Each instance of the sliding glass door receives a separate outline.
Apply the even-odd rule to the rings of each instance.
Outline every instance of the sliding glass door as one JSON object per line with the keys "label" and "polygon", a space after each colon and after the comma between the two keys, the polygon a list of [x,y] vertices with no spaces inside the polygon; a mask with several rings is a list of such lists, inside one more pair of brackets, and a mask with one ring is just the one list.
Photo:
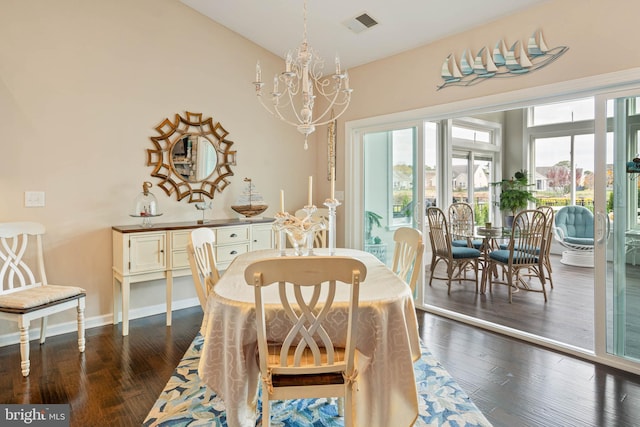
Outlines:
{"label": "sliding glass door", "polygon": [[410,126],[388,130],[367,132],[363,136],[363,186],[364,206],[362,226],[363,246],[364,250],[374,254],[384,263],[391,265],[394,245],[393,236],[396,229],[400,227],[420,228],[421,220],[419,206],[419,190],[422,186],[421,175],[417,172],[422,169],[417,163],[417,148],[418,126]]}
{"label": "sliding glass door", "polygon": [[606,154],[606,163],[599,168],[604,169],[605,175],[598,182],[603,202],[597,208],[601,232],[599,236],[596,259],[602,260],[599,274],[606,277],[601,288],[597,290],[606,303],[600,306],[600,316],[606,318],[605,339],[600,338],[600,351],[613,356],[633,361],[640,361],[640,256],[640,211],[639,207],[640,187],[640,123],[640,98],[633,96],[599,98],[601,110],[607,110],[606,121],[602,120],[599,135],[600,143],[598,147],[600,154]]}

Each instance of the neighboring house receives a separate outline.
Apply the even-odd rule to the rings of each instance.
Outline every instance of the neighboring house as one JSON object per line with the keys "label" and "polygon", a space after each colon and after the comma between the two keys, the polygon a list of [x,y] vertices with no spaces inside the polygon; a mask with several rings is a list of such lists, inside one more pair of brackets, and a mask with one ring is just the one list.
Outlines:
{"label": "neighboring house", "polygon": [[413,188],[413,179],[412,175],[394,170],[393,173],[393,190],[407,190]]}
{"label": "neighboring house", "polygon": [[[467,189],[469,178],[466,165],[454,165],[452,168],[452,189]],[[488,173],[484,170],[482,166],[478,166],[474,171],[473,176],[473,181],[476,188],[488,188],[490,183]]]}

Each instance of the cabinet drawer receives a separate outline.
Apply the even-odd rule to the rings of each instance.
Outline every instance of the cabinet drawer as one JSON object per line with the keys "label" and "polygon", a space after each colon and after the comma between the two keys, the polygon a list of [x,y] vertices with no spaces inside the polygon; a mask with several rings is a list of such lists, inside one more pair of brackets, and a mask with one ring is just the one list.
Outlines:
{"label": "cabinet drawer", "polygon": [[233,243],[248,241],[249,239],[249,226],[243,226],[239,227],[221,227],[216,230],[216,245],[223,245]]}
{"label": "cabinet drawer", "polygon": [[171,231],[171,247],[173,251],[180,250],[186,250],[187,245],[190,240],[190,231]]}
{"label": "cabinet drawer", "polygon": [[190,267],[189,262],[188,255],[186,251],[173,251],[172,253],[171,266],[173,269],[177,268],[181,268]]}
{"label": "cabinet drawer", "polygon": [[238,255],[245,253],[249,251],[249,243],[241,243],[243,244],[229,245],[216,248],[216,261],[220,263],[228,262],[234,259]]}

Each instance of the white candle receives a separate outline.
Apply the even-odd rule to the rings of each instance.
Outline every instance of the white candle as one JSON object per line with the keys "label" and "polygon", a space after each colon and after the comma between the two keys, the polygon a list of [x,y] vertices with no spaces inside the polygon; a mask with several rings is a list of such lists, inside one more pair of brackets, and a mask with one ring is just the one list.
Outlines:
{"label": "white candle", "polygon": [[312,206],[312,183],[313,179],[312,176],[309,176],[308,187],[308,206]]}
{"label": "white candle", "polygon": [[258,61],[256,65],[256,82],[259,83],[261,82],[261,69],[259,61]]}
{"label": "white candle", "polygon": [[333,165],[331,168],[330,181],[331,179],[331,189],[330,198],[331,200],[335,200],[335,168]]}
{"label": "white candle", "polygon": [[284,190],[281,189],[280,192],[280,212],[283,213],[285,212],[284,207]]}

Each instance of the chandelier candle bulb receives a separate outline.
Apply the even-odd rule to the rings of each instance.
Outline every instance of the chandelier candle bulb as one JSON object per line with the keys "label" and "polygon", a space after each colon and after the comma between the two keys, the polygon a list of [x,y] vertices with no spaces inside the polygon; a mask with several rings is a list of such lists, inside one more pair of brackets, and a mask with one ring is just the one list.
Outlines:
{"label": "chandelier candle bulb", "polygon": [[335,59],[336,71],[336,75],[340,75],[341,69],[340,64],[340,60],[338,56],[336,55]]}
{"label": "chandelier candle bulb", "polygon": [[312,206],[312,183],[313,179],[312,176],[309,176],[308,185],[308,206]]}
{"label": "chandelier candle bulb", "polygon": [[260,63],[261,62],[257,61],[256,68],[256,83],[261,83],[261,70]]}

